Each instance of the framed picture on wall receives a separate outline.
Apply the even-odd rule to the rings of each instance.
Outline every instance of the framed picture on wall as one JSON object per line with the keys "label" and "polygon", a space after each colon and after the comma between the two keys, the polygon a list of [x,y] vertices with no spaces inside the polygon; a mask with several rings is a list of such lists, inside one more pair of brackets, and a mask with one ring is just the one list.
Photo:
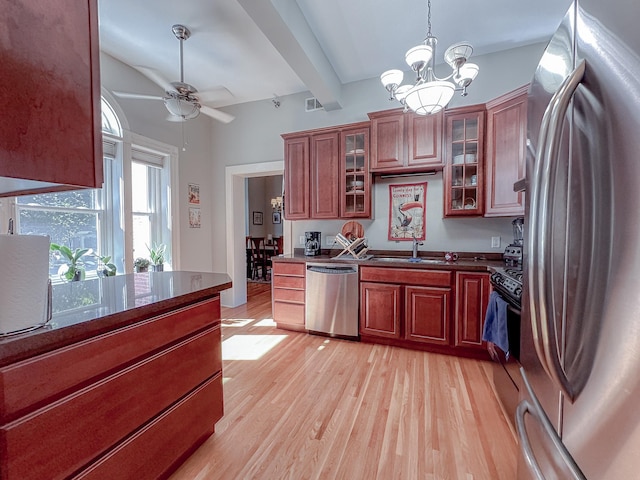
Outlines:
{"label": "framed picture on wall", "polygon": [[273,212],[272,217],[272,223],[275,224],[280,224],[281,222],[281,213],[279,212]]}
{"label": "framed picture on wall", "polygon": [[189,184],[188,187],[188,196],[189,204],[200,204],[200,189],[199,185],[195,184]]}
{"label": "framed picture on wall", "polygon": [[253,224],[256,225],[262,225],[263,223],[263,212],[254,211],[253,214]]}

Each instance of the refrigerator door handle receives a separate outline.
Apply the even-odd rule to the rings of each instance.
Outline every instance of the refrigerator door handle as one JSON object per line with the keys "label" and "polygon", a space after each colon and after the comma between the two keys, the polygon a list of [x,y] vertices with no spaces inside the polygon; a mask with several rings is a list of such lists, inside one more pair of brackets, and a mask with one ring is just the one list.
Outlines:
{"label": "refrigerator door handle", "polygon": [[534,393],[523,368],[520,369],[524,383],[531,401],[525,400],[521,401],[518,406],[516,412],[516,425],[518,436],[520,440],[521,449],[527,464],[532,474],[539,480],[545,480],[545,477],[536,459],[526,430],[525,419],[526,414],[530,414],[540,425],[556,451],[571,473],[571,480],[587,480],[584,474],[580,469],[553,427],[542,406]]}
{"label": "refrigerator door handle", "polygon": [[535,346],[542,365],[550,376],[572,401],[575,397],[575,391],[562,366],[554,316],[550,314],[553,310],[549,285],[545,276],[539,274],[544,271],[543,261],[551,256],[551,242],[546,232],[551,231],[550,206],[553,202],[552,168],[551,163],[559,154],[563,124],[572,96],[584,77],[587,62],[583,60],[565,80],[552,98],[545,112],[542,122],[535,162],[536,173],[532,191],[529,244],[531,245],[528,265],[530,290],[532,327]]}

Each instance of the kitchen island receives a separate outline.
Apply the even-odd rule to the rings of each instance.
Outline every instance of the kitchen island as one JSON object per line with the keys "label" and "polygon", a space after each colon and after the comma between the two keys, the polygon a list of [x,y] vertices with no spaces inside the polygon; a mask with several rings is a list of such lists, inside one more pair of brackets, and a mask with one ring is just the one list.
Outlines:
{"label": "kitchen island", "polygon": [[53,286],[53,318],[49,325],[34,331],[0,340],[0,449],[3,453],[0,463],[0,479],[78,478],[157,478],[165,476],[213,432],[215,423],[223,414],[220,318],[220,292],[232,286],[227,274],[192,272],[150,272],[90,280]]}

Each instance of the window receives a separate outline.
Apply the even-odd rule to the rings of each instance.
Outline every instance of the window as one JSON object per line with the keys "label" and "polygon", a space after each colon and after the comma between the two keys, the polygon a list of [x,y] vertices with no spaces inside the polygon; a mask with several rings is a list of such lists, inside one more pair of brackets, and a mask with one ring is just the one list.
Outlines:
{"label": "window", "polygon": [[[119,119],[112,107],[102,98],[102,110],[104,181],[102,189],[86,189],[17,197],[15,205],[16,231],[21,234],[42,234],[50,236],[51,242],[65,245],[73,250],[77,248],[91,248],[92,255],[83,256],[87,277],[96,276],[97,259],[96,255],[111,256],[119,274],[132,270],[134,257],[149,257],[148,247],[155,243],[164,243],[167,247],[165,268],[171,268],[171,167],[173,159],[177,156],[177,148],[164,145],[134,134],[124,134]],[[53,251],[50,256],[50,275],[53,281],[60,281],[59,268],[66,263]],[[127,182],[125,172],[130,164],[131,177]],[[126,210],[127,198],[131,199],[131,212]]]}
{"label": "window", "polygon": [[[73,250],[77,248],[89,248],[94,252],[99,252],[100,219],[102,212],[101,190],[87,190],[23,196],[17,198],[17,222],[20,234],[49,235],[51,242],[68,246]],[[50,256],[50,274],[55,280],[60,268],[66,265],[63,258],[59,254],[52,252]],[[86,271],[95,273],[97,263],[95,257],[86,255],[83,259]]]}

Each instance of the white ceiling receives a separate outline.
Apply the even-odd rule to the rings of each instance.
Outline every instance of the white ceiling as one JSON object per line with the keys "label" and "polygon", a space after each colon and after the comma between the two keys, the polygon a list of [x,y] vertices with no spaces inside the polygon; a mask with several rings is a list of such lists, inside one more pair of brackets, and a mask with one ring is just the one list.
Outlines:
{"label": "white ceiling", "polygon": [[[209,105],[215,107],[271,98],[309,90],[329,109],[340,108],[340,88],[342,84],[375,77],[389,68],[409,69],[404,62],[404,54],[409,48],[422,42],[427,31],[427,2],[423,0],[394,0],[385,2],[368,0],[182,0],[99,0],[101,50],[129,65],[149,67],[157,70],[170,81],[179,80],[179,43],[171,31],[172,24],[185,24],[193,34],[184,44],[184,79],[202,92],[216,90],[219,94],[215,101],[207,101]],[[432,32],[438,39],[437,63],[442,63],[442,55],[449,44],[468,39],[474,47],[474,56],[549,40],[572,0],[432,0]],[[162,94],[159,86],[158,91],[134,93]],[[221,85],[229,92],[219,93]]]}

